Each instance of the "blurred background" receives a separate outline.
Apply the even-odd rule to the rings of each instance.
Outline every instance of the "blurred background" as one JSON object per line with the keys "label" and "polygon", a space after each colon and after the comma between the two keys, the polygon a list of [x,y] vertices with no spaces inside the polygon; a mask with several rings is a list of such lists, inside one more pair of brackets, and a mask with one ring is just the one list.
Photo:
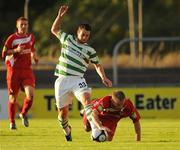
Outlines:
{"label": "blurred background", "polygon": [[[180,150],[180,0],[0,0],[0,52],[1,52],[6,39],[11,34],[16,31],[16,19],[21,16],[26,16],[29,20],[29,31],[35,34],[36,38],[36,45],[37,53],[40,59],[38,67],[33,64],[33,68],[36,78],[36,86],[34,99],[32,107],[28,113],[30,120],[30,128],[26,129],[21,125],[21,121],[18,117],[18,113],[21,112],[24,97],[24,93],[20,92],[18,98],[16,108],[17,113],[16,117],[18,130],[14,132],[9,131],[9,124],[7,107],[8,99],[6,80],[6,68],[4,62],[0,56],[0,150],[13,150],[18,146],[18,150],[33,149],[41,150],[58,149],[116,149],[121,147],[121,149],[136,150],[142,149],[151,150]],[[92,99],[99,98],[110,94],[115,90],[123,90],[127,98],[131,99],[135,106],[141,114],[142,134],[142,142],[138,143],[134,142],[134,132],[133,125],[129,119],[123,119],[118,125],[113,143],[96,144],[90,140],[90,135],[84,132],[82,121],[79,112],[82,108],[80,103],[75,98],[70,108],[70,124],[72,127],[73,143],[67,144],[64,140],[64,135],[59,128],[57,120],[57,111],[55,103],[54,90],[54,82],[56,78],[54,75],[54,70],[60,54],[61,46],[57,38],[52,35],[50,29],[60,7],[64,3],[68,4],[70,8],[63,19],[62,28],[66,33],[76,34],[76,30],[79,23],[85,22],[91,24],[92,28],[92,32],[89,44],[96,50],[105,69],[106,74],[113,82],[113,88],[108,88],[104,87],[99,76],[94,69],[91,64],[85,74],[85,78],[89,87],[92,87]]]}
{"label": "blurred background", "polygon": [[[180,0],[153,0],[149,1],[145,0],[84,0],[82,1],[74,0],[72,1],[65,1],[70,7],[67,15],[63,18],[62,27],[64,31],[72,34],[76,34],[76,30],[79,23],[84,22],[90,23],[92,27],[91,41],[88,43],[93,46],[96,50],[107,73],[114,82],[115,85],[122,85],[131,84],[139,85],[144,78],[145,85],[151,73],[151,77],[147,84],[172,84],[171,83],[179,84],[180,50]],[[11,33],[15,31],[15,21],[20,16],[25,16],[29,19],[30,27],[30,32],[34,33],[36,37],[36,45],[37,53],[40,58],[40,66],[34,67],[35,71],[38,75],[41,74],[38,70],[47,71],[47,75],[52,76],[55,65],[57,63],[60,52],[60,48],[59,41],[51,34],[50,29],[59,9],[60,5],[64,4],[65,0],[37,0],[13,0],[9,1],[5,0],[0,0],[0,43],[1,50],[6,39]],[[90,78],[87,72],[87,77],[90,83],[96,86],[96,83],[100,83],[97,75],[92,74]],[[1,71],[5,69],[5,66],[1,58],[0,65]],[[90,72],[93,72],[91,65],[90,66]],[[1,74],[1,83],[3,79],[2,76],[3,72]],[[0,85],[3,86],[4,82]],[[40,81],[39,84],[43,84]]]}
{"label": "blurred background", "polygon": [[[51,103],[52,98],[54,102],[54,82],[55,78],[54,73],[55,66],[58,61],[61,47],[58,40],[51,34],[50,29],[59,9],[62,4],[69,4],[69,8],[68,13],[63,17],[62,28],[66,33],[76,34],[76,30],[78,25],[83,22],[91,24],[92,28],[91,38],[89,44],[96,50],[105,69],[106,74],[113,82],[113,87],[118,88],[130,88],[125,90],[133,100],[139,93],[148,96],[141,101],[146,103],[149,95],[153,101],[161,97],[164,106],[163,98],[171,100],[175,98],[177,103],[171,110],[167,110],[170,117],[172,112],[177,115],[177,109],[180,105],[179,99],[180,87],[180,11],[180,0],[80,0],[73,0],[69,1],[63,0],[0,0],[0,45],[1,53],[5,41],[9,35],[15,31],[15,27],[16,19],[21,16],[26,16],[29,20],[29,31],[35,34],[36,38],[36,45],[37,53],[40,59],[38,66],[33,65],[34,71],[36,78],[36,87],[40,91],[36,90],[36,96],[40,100],[48,102],[44,105],[46,110],[46,105]],[[102,88],[103,86],[99,77],[91,64],[85,76],[88,86]],[[3,94],[6,89],[6,69],[3,60],[0,58],[0,93],[2,99],[6,99]],[[110,94],[104,89],[95,96]],[[156,107],[152,107],[155,111],[153,118],[160,112]],[[47,105],[47,112],[50,110]],[[37,104],[33,108],[37,107],[38,112]],[[161,108],[166,110],[166,107]],[[152,118],[151,113],[148,112]],[[49,115],[43,115],[47,117]]]}

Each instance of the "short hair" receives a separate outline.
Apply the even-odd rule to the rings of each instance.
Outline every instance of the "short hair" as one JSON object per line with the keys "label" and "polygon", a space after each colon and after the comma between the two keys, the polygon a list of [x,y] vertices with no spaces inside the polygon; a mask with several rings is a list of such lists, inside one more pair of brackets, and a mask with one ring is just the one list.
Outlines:
{"label": "short hair", "polygon": [[78,30],[79,28],[82,29],[83,28],[88,31],[91,31],[92,29],[90,25],[86,23],[82,23],[78,26]]}
{"label": "short hair", "polygon": [[115,98],[120,99],[118,100],[123,101],[125,99],[125,95],[124,92],[120,91],[114,91],[112,94],[112,98],[114,99]]}
{"label": "short hair", "polygon": [[29,21],[28,20],[27,18],[20,16],[22,17],[19,17],[16,21],[16,23],[21,20],[25,21]]}

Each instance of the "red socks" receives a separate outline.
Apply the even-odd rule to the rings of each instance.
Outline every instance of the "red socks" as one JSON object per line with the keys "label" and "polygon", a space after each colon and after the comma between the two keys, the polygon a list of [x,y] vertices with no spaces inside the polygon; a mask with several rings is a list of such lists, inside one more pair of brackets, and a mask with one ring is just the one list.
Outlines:
{"label": "red socks", "polygon": [[24,101],[21,113],[23,116],[26,115],[26,114],[31,107],[33,102],[33,101],[26,98],[25,97]]}
{"label": "red socks", "polygon": [[[15,117],[17,107],[16,109],[16,103],[11,103],[9,100],[8,103],[8,111],[10,123],[15,123]],[[32,100],[28,100],[26,97],[24,100],[24,102],[21,113],[23,116],[26,115],[26,114],[31,107],[33,102]]]}
{"label": "red socks", "polygon": [[16,109],[16,103],[11,103],[9,100],[8,103],[8,111],[10,123],[15,123],[15,119]]}

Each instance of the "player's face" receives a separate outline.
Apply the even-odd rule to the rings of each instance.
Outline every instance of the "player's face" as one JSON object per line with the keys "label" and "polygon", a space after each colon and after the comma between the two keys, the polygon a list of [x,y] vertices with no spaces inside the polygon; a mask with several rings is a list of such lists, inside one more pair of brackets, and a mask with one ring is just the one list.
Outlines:
{"label": "player's face", "polygon": [[121,102],[119,99],[115,98],[111,100],[113,101],[112,102],[115,108],[117,109],[121,109],[123,107],[124,101],[125,100],[121,100]]}
{"label": "player's face", "polygon": [[87,42],[89,39],[90,35],[90,31],[87,31],[87,30],[83,28],[79,28],[77,32],[77,38],[79,42],[83,44]]}
{"label": "player's face", "polygon": [[17,30],[19,34],[26,34],[28,31],[28,21],[24,20],[19,20],[18,22],[17,20],[16,28],[17,26]]}

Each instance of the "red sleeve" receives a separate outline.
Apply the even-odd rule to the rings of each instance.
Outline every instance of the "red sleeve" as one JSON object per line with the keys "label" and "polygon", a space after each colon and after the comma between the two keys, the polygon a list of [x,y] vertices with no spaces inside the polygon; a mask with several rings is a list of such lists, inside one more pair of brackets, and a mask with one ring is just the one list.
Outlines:
{"label": "red sleeve", "polygon": [[129,118],[130,116],[130,118],[133,122],[134,123],[138,121],[139,121],[140,117],[140,115],[136,108],[134,107],[133,103],[129,100],[127,100],[128,106],[130,110]]}
{"label": "red sleeve", "polygon": [[2,58],[4,61],[6,56],[7,50],[7,49],[4,45],[2,52]]}
{"label": "red sleeve", "polygon": [[136,108],[135,108],[132,113],[130,117],[133,122],[134,123],[138,121],[139,121],[140,117],[140,115]]}
{"label": "red sleeve", "polygon": [[8,50],[8,49],[12,49],[12,45],[13,35],[10,35],[5,42],[2,52],[2,57],[4,61]]}

